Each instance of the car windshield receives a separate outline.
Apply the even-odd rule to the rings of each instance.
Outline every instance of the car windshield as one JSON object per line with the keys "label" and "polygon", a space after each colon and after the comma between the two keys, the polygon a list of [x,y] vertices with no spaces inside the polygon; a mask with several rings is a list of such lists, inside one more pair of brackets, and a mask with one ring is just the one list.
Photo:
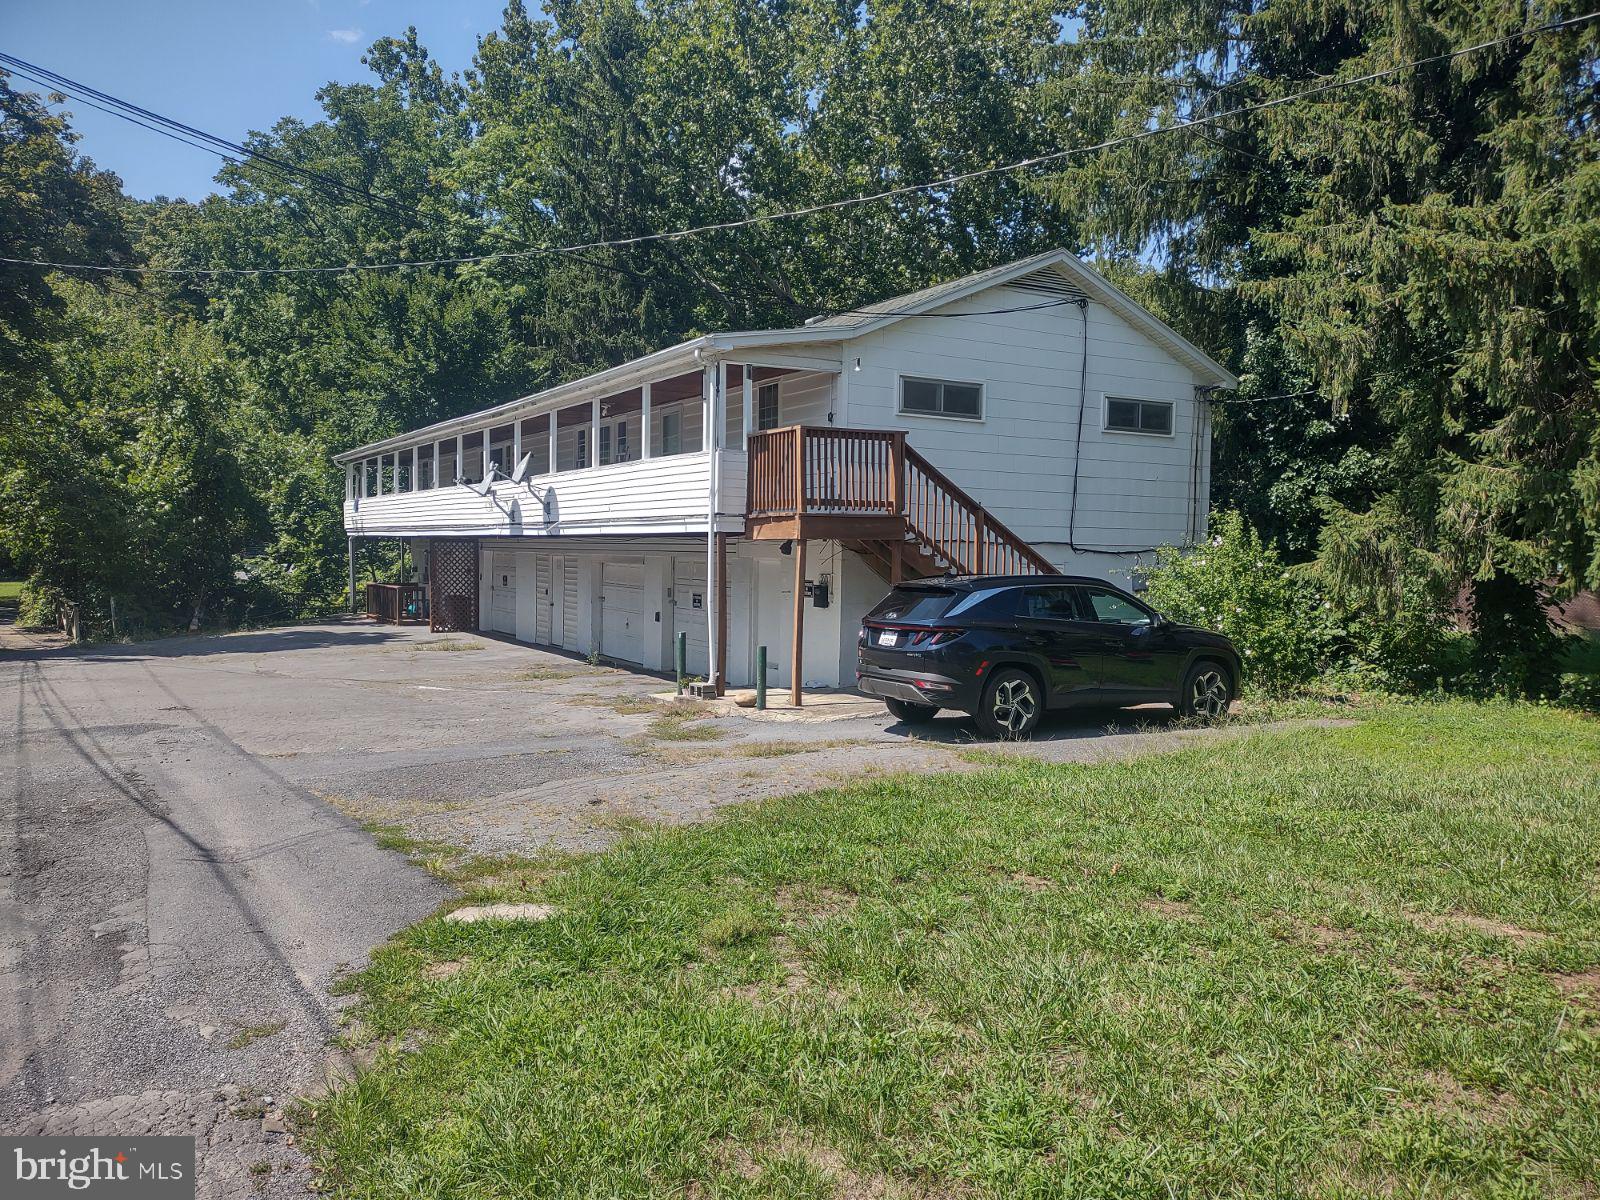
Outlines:
{"label": "car windshield", "polygon": [[915,622],[935,620],[945,615],[957,597],[957,593],[949,588],[897,588],[868,614],[869,619]]}

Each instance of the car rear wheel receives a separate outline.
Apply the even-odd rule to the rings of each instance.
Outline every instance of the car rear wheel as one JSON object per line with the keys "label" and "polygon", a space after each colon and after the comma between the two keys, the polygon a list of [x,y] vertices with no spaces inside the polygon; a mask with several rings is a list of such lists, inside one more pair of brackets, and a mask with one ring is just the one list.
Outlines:
{"label": "car rear wheel", "polygon": [[1032,675],[1017,668],[1004,668],[995,672],[984,691],[981,705],[974,716],[981,730],[990,736],[1001,739],[1018,739],[1031,735],[1042,717],[1044,706],[1040,687]]}
{"label": "car rear wheel", "polygon": [[934,718],[938,710],[935,706],[919,704],[891,698],[885,700],[886,708],[899,722],[909,725],[925,724]]}
{"label": "car rear wheel", "polygon": [[1179,711],[1181,716],[1206,721],[1214,721],[1225,715],[1233,698],[1232,685],[1229,673],[1221,664],[1211,660],[1202,660],[1192,665],[1186,673],[1180,696]]}

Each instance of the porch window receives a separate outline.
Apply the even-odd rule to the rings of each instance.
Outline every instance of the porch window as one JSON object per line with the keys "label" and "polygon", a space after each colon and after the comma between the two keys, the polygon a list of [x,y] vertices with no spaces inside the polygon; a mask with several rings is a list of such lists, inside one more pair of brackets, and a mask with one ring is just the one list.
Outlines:
{"label": "porch window", "polygon": [[758,389],[757,394],[756,428],[760,431],[775,429],[779,424],[779,384],[775,382],[761,385]]}
{"label": "porch window", "polygon": [[672,410],[662,410],[661,417],[660,455],[674,455],[681,452],[682,432],[682,411],[675,406]]}
{"label": "porch window", "polygon": [[1109,431],[1170,436],[1173,432],[1173,419],[1174,403],[1165,401],[1152,401],[1111,397],[1107,397],[1105,427]]}
{"label": "porch window", "polygon": [[435,448],[434,444],[430,443],[417,448],[416,475],[416,484],[417,490],[430,490],[436,486],[434,478],[434,458]]}
{"label": "porch window", "polygon": [[575,445],[574,464],[575,468],[584,468],[589,466],[588,438],[589,430],[581,427],[575,430]]}
{"label": "porch window", "polygon": [[403,450],[396,453],[396,490],[403,493],[412,491],[414,487],[412,466],[414,450]]}
{"label": "porch window", "polygon": [[905,415],[933,416],[969,420],[983,420],[981,384],[911,377],[901,377],[899,412]]}
{"label": "porch window", "polygon": [[509,476],[514,464],[511,459],[513,449],[514,427],[510,424],[490,430],[490,453],[491,463],[504,476]]}
{"label": "porch window", "polygon": [[439,449],[438,486],[443,487],[453,486],[457,481],[460,469],[457,459],[457,442],[452,438],[441,443]]}
{"label": "porch window", "polygon": [[536,476],[550,473],[549,454],[549,424],[551,417],[547,414],[536,417],[526,418],[521,422],[521,447],[524,454],[530,456],[530,474]]}

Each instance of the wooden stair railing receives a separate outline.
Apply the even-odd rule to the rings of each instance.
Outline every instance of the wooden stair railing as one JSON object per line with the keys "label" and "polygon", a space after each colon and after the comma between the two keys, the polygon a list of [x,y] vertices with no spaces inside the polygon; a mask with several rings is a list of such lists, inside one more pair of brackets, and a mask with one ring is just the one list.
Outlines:
{"label": "wooden stair railing", "polygon": [[989,512],[919,453],[907,445],[904,449],[905,473],[905,513],[911,534],[937,556],[948,561],[962,574],[1009,574],[1054,573],[1057,568]]}
{"label": "wooden stair railing", "polygon": [[905,442],[904,431],[798,426],[750,434],[747,447],[747,514],[756,517],[900,516],[908,533],[907,546],[894,546],[885,557],[890,564],[910,552],[935,559],[957,573],[1025,574],[1054,572],[1053,565]]}

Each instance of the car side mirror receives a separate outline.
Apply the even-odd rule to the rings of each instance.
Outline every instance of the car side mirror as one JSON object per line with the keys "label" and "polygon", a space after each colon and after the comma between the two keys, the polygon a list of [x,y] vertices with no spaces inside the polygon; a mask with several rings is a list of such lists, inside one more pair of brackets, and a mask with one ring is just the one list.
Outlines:
{"label": "car side mirror", "polygon": [[1163,614],[1159,613],[1153,613],[1149,626],[1152,632],[1161,632],[1166,630],[1172,625],[1172,621]]}

